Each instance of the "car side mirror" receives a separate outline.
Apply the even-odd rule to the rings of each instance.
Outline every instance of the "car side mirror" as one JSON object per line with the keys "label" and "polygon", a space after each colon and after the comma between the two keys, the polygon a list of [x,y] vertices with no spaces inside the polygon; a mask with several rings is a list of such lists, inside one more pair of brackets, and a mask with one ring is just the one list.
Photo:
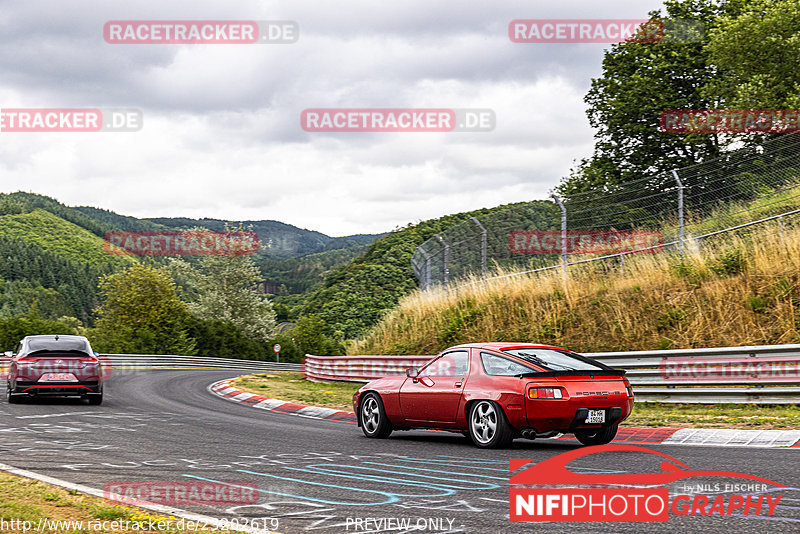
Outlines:
{"label": "car side mirror", "polygon": [[7,357],[12,357],[14,356],[14,352],[12,351],[6,351],[5,353],[4,351],[4,356]]}

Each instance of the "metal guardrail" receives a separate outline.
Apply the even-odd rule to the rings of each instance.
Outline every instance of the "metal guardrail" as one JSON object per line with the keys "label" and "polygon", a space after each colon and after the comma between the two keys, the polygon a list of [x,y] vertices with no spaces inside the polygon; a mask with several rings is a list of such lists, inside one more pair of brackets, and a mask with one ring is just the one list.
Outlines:
{"label": "metal guardrail", "polygon": [[[731,403],[800,404],[800,344],[777,345],[596,353],[584,354],[614,368],[625,369],[635,392],[637,401],[647,401],[691,403]],[[323,380],[365,382],[381,376],[402,375],[407,367],[419,365],[433,356],[367,356],[333,357],[306,355],[306,375],[309,380]]]}
{"label": "metal guardrail", "polygon": [[[106,373],[111,374],[123,371],[131,371],[147,369],[203,369],[226,370],[257,372],[272,371],[302,371],[302,365],[293,363],[285,363],[255,360],[208,357],[200,357],[173,355],[106,354],[101,354],[100,357],[110,369]],[[0,379],[5,378],[9,357],[0,357]]]}

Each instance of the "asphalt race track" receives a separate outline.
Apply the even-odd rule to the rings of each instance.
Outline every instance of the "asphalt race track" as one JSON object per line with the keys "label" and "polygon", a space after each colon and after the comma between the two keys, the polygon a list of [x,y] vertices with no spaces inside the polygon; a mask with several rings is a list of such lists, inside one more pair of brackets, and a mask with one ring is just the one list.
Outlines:
{"label": "asphalt race track", "polygon": [[[692,469],[737,471],[770,479],[787,486],[773,517],[758,516],[736,517],[673,516],[668,523],[510,523],[508,495],[509,459],[542,460],[579,446],[578,442],[562,440],[516,441],[512,449],[495,451],[478,450],[462,435],[438,432],[396,432],[387,440],[368,440],[354,424],[310,419],[255,409],[226,401],[206,391],[210,383],[237,375],[233,372],[185,370],[152,370],[118,374],[106,383],[106,397],[102,406],[90,406],[74,400],[29,401],[18,405],[0,404],[0,463],[103,490],[105,484],[123,481],[177,481],[202,480],[257,484],[261,496],[257,505],[183,507],[191,511],[221,518],[275,518],[280,522],[276,532],[420,532],[424,523],[426,532],[502,533],[509,532],[800,532],[800,449],[769,449],[678,446],[649,446],[688,464]],[[577,461],[569,467],[577,473],[647,473],[660,470],[654,455],[634,453],[609,453]],[[405,519],[412,528],[376,528],[376,523],[356,523],[368,519]],[[694,479],[675,484],[698,485],[720,481]]]}

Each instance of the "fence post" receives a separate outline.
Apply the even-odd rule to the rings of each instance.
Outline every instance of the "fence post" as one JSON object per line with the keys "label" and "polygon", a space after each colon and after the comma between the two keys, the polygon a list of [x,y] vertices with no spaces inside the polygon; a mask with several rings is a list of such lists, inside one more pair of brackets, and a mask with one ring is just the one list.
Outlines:
{"label": "fence post", "polygon": [[685,246],[684,239],[684,187],[679,177],[677,170],[673,169],[672,173],[678,186],[678,214],[679,236],[679,247],[682,252]]}
{"label": "fence post", "polygon": [[443,268],[444,285],[447,286],[449,282],[449,245],[438,233],[434,236],[443,244],[444,248],[444,270]]}
{"label": "fence post", "polygon": [[562,273],[565,283],[567,279],[567,270],[568,266],[567,257],[567,214],[566,209],[560,197],[553,193],[551,196],[555,201],[561,210],[561,234],[562,266]]}
{"label": "fence post", "polygon": [[487,230],[476,217],[470,217],[471,220],[480,228],[482,236],[481,239],[481,269],[482,279],[486,279],[487,261]]}
{"label": "fence post", "polygon": [[784,238],[784,227],[783,216],[780,216],[778,219],[779,223],[781,240],[785,239]]}
{"label": "fence post", "polygon": [[620,274],[624,274],[624,254],[620,253]]}

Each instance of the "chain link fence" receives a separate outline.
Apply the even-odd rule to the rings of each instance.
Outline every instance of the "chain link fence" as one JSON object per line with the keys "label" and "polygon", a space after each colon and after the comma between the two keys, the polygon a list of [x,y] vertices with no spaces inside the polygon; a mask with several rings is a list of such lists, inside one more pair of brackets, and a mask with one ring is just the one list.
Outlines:
{"label": "chain link fence", "polygon": [[782,229],[783,217],[800,212],[800,133],[779,136],[756,146],[734,150],[712,160],[633,181],[604,187],[559,198],[522,203],[465,221],[438,234],[417,247],[412,257],[412,268],[423,290],[476,275],[484,279],[541,270],[561,268],[566,272],[569,265],[591,261],[624,262],[624,256],[634,253],[658,252],[668,247],[681,249],[704,238],[777,219]]}

